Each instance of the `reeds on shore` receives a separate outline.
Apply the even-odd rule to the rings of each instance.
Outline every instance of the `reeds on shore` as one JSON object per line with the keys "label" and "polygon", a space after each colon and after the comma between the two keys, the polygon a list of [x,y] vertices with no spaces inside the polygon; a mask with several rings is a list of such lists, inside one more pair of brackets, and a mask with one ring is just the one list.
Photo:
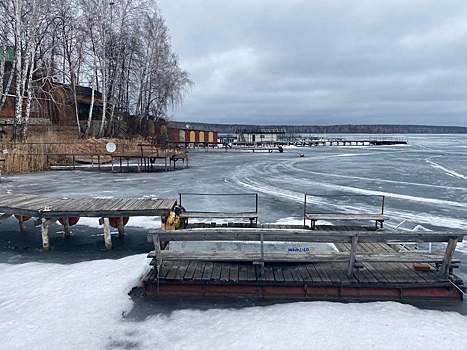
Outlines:
{"label": "reeds on shore", "polygon": [[65,132],[59,131],[48,130],[39,134],[31,135],[26,142],[10,142],[3,140],[2,145],[3,155],[0,153],[0,159],[4,158],[4,162],[0,162],[1,174],[15,174],[35,172],[50,170],[51,166],[61,166],[72,165],[75,158],[83,155],[91,157],[94,154],[102,155],[107,153],[106,148],[106,144],[111,141],[117,145],[117,152],[130,152],[139,151],[144,140],[143,138],[127,139],[111,139],[99,138],[80,139]]}

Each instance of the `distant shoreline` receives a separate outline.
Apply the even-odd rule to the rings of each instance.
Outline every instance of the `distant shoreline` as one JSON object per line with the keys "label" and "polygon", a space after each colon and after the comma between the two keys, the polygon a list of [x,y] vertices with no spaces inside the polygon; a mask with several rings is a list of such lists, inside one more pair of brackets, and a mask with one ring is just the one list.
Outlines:
{"label": "distant shoreline", "polygon": [[189,125],[189,128],[195,130],[205,130],[214,131],[220,133],[235,133],[239,130],[257,131],[258,130],[280,130],[285,133],[294,134],[370,134],[467,134],[467,127],[459,126],[445,126],[423,125],[387,125],[383,124],[379,125],[350,125],[352,124],[344,125],[257,125],[235,124],[222,124],[191,122],[183,122],[173,121],[169,122],[176,127],[184,129]]}

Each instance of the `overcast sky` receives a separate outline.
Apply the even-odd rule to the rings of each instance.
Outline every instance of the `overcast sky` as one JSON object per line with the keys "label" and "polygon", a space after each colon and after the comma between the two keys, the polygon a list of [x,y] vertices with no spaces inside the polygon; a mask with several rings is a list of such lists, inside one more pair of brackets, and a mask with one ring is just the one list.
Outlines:
{"label": "overcast sky", "polygon": [[158,3],[171,34],[173,49],[179,55],[181,67],[187,70],[196,85],[180,107],[173,114],[174,120],[222,123],[317,125],[338,124],[394,124],[467,125],[467,0],[228,0],[159,0]]}

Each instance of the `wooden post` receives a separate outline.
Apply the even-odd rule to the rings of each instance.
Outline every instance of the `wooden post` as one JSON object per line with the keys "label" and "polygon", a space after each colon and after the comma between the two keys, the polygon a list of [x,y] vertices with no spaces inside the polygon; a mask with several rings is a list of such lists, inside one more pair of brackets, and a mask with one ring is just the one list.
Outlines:
{"label": "wooden post", "polygon": [[42,240],[42,246],[43,250],[49,250],[50,248],[50,242],[48,229],[51,223],[52,223],[56,220],[54,219],[48,219],[42,218],[41,232]]}
{"label": "wooden post", "polygon": [[358,237],[359,236],[355,235],[353,237],[352,235],[351,249],[350,253],[349,264],[347,273],[347,277],[352,277],[355,264],[355,260],[358,242]]}
{"label": "wooden post", "polygon": [[16,218],[18,218],[19,224],[19,228],[21,232],[24,231],[25,231],[24,221],[24,217],[20,215]]}
{"label": "wooden post", "polygon": [[104,224],[104,236],[105,246],[106,250],[112,250],[112,243],[110,229],[110,225],[109,218],[105,217],[103,221],[104,221],[103,226]]}
{"label": "wooden post", "polygon": [[121,237],[125,236],[124,230],[123,217],[119,217],[118,220],[118,227],[119,237]]}
{"label": "wooden post", "polygon": [[[162,259],[161,250],[160,239],[159,235],[155,234],[157,235],[153,235],[153,241],[155,249],[155,258],[157,263],[156,268],[157,274],[156,279],[159,280],[159,277],[162,272],[163,263]],[[159,289],[159,284],[158,287]]]}
{"label": "wooden post", "polygon": [[442,264],[438,273],[441,278],[445,278],[448,274],[450,266],[456,247],[458,241],[458,237],[450,237],[448,242],[443,260]]}
{"label": "wooden post", "polygon": [[70,232],[69,217],[65,217],[63,220],[64,232],[64,236],[68,238],[69,236],[70,238]]}

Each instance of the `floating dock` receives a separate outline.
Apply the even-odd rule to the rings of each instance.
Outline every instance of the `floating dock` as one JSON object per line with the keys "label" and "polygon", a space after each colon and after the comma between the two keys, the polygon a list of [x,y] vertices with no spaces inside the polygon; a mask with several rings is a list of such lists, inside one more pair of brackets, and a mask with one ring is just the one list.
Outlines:
{"label": "floating dock", "polygon": [[[372,227],[368,232],[382,236],[379,243],[357,243],[355,264],[349,274],[349,262],[351,258],[352,243],[337,243],[331,237],[337,234],[362,231],[362,227],[317,226],[314,231],[308,229],[310,240],[313,241],[313,235],[327,233],[337,250],[328,257],[324,254],[314,253],[312,247],[300,243],[297,248],[289,248],[278,258],[281,253],[263,253],[265,261],[261,265],[260,258],[252,253],[246,257],[236,252],[237,258],[232,258],[231,253],[223,252],[217,257],[211,252],[210,257],[201,252],[184,252],[189,255],[185,257],[183,252],[172,252],[172,259],[162,260],[162,267],[158,270],[157,254],[153,252],[148,255],[152,260],[153,267],[143,279],[143,284],[146,296],[160,298],[236,298],[290,300],[368,301],[461,301],[463,297],[463,281],[451,272],[458,262],[454,259],[448,263],[446,275],[440,274],[442,257],[432,258],[440,262],[426,263],[417,263],[420,259],[410,244],[392,243],[385,243],[384,235],[390,240],[392,232],[375,231]],[[243,224],[199,224],[189,225],[187,229],[192,238],[180,236],[188,240],[195,239],[197,229],[201,230],[205,241],[209,240],[209,230],[223,229],[222,234],[231,237],[239,232],[242,228],[255,231],[248,222]],[[303,231],[303,226],[259,225],[256,229],[258,235],[263,231],[283,232],[290,235],[291,242],[298,238],[288,231]],[[248,239],[248,236],[239,234],[239,239]],[[310,256],[302,259],[299,254],[307,254]],[[177,240],[176,230],[171,238]],[[212,239],[223,239],[218,235]],[[169,234],[161,237],[167,240]],[[152,239],[150,234],[148,240]]]}
{"label": "floating dock", "polygon": [[[457,243],[462,241],[466,232],[430,232],[395,231],[383,229],[383,222],[390,219],[384,213],[385,196],[334,196],[336,200],[349,200],[341,197],[374,205],[374,210],[369,205],[367,213],[316,213],[323,196],[304,194],[303,225],[272,225],[258,224],[258,194],[245,194],[237,200],[242,200],[236,211],[230,206],[230,212],[200,212],[197,207],[192,213],[187,206],[204,202],[201,194],[179,194],[179,203],[187,203],[179,215],[180,227],[169,230],[154,230],[149,232],[147,240],[154,243],[154,250],[149,253],[152,268],[142,281],[147,296],[159,298],[235,298],[293,300],[386,301],[462,301],[465,290],[462,280],[452,272],[461,263],[454,256]],[[234,201],[234,195],[219,195],[207,194],[205,199],[223,209]],[[416,249],[418,243],[434,243],[447,242],[444,253],[424,252]],[[320,220],[337,221],[335,225],[317,225]],[[187,222],[193,218],[203,222]],[[224,223],[216,223],[215,219],[223,219]],[[226,224],[225,220],[236,220]]]}
{"label": "floating dock", "polygon": [[119,234],[124,236],[124,226],[129,217],[136,216],[166,216],[176,203],[176,199],[170,199],[150,198],[146,199],[126,198],[62,198],[10,193],[8,194],[0,194],[0,212],[4,213],[0,218],[0,224],[13,215],[19,220],[20,230],[24,230],[24,221],[36,217],[35,225],[41,227],[42,241],[42,248],[46,250],[50,249],[50,242],[48,228],[53,222],[58,221],[64,226],[65,237],[70,235],[70,226],[77,223],[80,217],[93,217],[100,218],[100,222],[104,228],[104,237],[106,249],[112,249],[110,230],[111,224],[119,229]]}

